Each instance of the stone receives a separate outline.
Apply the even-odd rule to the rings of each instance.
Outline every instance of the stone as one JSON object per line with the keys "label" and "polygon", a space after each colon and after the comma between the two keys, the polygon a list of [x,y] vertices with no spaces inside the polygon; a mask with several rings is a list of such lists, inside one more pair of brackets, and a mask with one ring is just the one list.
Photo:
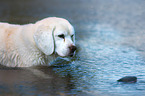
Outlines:
{"label": "stone", "polygon": [[120,82],[129,83],[133,83],[137,82],[137,77],[135,76],[126,76],[122,78],[116,81]]}

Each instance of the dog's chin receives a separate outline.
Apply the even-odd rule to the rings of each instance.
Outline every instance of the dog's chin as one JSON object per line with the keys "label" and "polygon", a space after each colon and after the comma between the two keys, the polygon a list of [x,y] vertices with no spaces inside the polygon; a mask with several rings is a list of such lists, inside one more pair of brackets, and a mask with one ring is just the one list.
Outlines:
{"label": "dog's chin", "polygon": [[72,57],[76,54],[73,53],[70,53],[66,55],[62,55],[57,53],[58,56],[63,57]]}
{"label": "dog's chin", "polygon": [[72,53],[67,56],[72,57],[74,56],[74,53]]}

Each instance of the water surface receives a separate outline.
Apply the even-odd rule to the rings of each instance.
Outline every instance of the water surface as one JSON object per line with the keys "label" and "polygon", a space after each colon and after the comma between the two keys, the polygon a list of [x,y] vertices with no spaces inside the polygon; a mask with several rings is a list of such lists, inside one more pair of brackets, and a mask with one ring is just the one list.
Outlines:
{"label": "water surface", "polygon": [[[76,32],[76,44],[78,48],[76,56],[73,58],[59,58],[51,63],[52,67],[47,67],[47,66],[35,68],[8,68],[1,66],[0,71],[0,95],[13,96],[67,96],[71,95],[84,96],[144,96],[145,94],[145,45],[144,41],[145,37],[145,9],[145,0],[104,0],[38,0],[0,0],[0,21],[20,24],[24,24],[36,21],[46,17],[51,16],[63,17],[69,20],[75,28]],[[137,83],[126,84],[122,83],[118,83],[117,80],[125,76],[136,76],[138,79]]]}

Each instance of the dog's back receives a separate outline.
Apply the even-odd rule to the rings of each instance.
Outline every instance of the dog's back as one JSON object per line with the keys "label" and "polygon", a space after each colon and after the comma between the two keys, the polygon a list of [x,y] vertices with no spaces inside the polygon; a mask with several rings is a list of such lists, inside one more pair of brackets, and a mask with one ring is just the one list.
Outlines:
{"label": "dog's back", "polygon": [[[3,64],[10,65],[10,63],[10,62],[13,63],[13,64],[11,64],[13,67],[14,62],[12,62],[13,60],[11,59],[15,59],[16,56],[15,43],[17,41],[16,34],[19,34],[16,32],[20,32],[17,30],[20,30],[20,26],[18,25],[11,24],[5,23],[0,23],[0,62]],[[12,56],[13,54],[14,56]],[[15,52],[15,55],[14,54]]]}
{"label": "dog's back", "polygon": [[2,64],[6,66],[13,67],[29,67],[33,65],[38,65],[36,64],[43,63],[44,61],[42,57],[41,57],[42,55],[36,47],[34,43],[33,38],[34,24],[19,25],[4,23],[0,23],[0,64]]}

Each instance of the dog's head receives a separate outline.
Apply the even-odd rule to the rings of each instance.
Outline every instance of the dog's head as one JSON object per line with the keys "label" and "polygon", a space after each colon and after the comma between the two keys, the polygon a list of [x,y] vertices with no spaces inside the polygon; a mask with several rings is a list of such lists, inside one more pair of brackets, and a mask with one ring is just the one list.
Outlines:
{"label": "dog's head", "polygon": [[50,54],[56,53],[60,56],[73,56],[75,52],[76,48],[75,43],[75,32],[73,26],[66,20],[62,18],[50,17],[51,18],[47,18],[37,22],[36,24],[37,28],[34,34],[34,40],[36,44],[36,45],[43,53],[47,55],[52,55]]}

